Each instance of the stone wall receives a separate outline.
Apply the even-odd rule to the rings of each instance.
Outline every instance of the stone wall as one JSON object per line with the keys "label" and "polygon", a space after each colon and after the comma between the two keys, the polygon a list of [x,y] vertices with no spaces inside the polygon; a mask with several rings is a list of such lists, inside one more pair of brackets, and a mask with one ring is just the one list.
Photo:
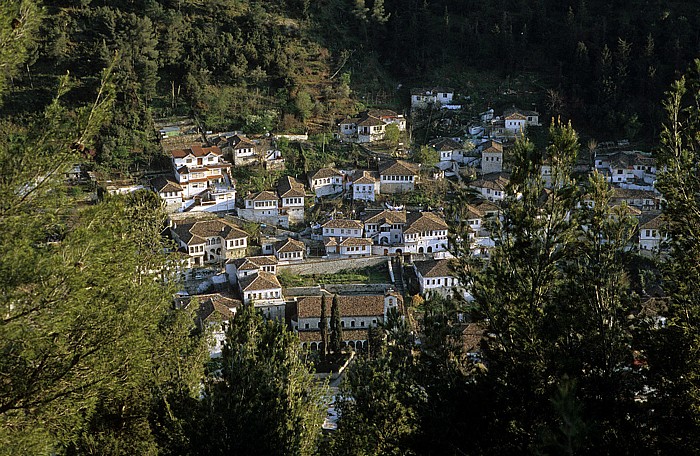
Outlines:
{"label": "stone wall", "polygon": [[372,257],[333,259],[321,259],[314,261],[308,261],[301,263],[285,265],[280,265],[277,269],[286,270],[297,275],[330,274],[334,274],[344,270],[355,269],[361,269],[377,265],[387,261],[387,257],[381,257],[376,256]]}

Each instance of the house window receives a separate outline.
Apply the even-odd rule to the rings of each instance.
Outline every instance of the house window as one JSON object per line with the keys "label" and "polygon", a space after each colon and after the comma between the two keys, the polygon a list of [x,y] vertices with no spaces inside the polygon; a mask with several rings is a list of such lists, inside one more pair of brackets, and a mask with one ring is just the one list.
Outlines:
{"label": "house window", "polygon": [[[305,323],[305,329],[309,329],[309,323]],[[320,327],[320,322],[319,325]]]}
{"label": "house window", "polygon": [[352,321],[351,322],[351,327],[355,327],[356,322],[354,320]]}
{"label": "house window", "polygon": [[344,329],[345,325],[345,321],[341,321],[341,327],[343,327]]}

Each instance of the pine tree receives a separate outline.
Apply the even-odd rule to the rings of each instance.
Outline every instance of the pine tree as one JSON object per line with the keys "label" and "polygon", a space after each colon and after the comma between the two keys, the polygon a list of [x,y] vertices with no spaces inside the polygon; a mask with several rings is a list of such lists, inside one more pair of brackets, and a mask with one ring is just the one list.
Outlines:
{"label": "pine tree", "polygon": [[668,297],[668,309],[664,314],[667,318],[666,326],[658,328],[653,321],[645,345],[650,370],[647,380],[653,392],[648,398],[654,419],[653,442],[660,451],[682,453],[694,452],[700,445],[700,389],[697,382],[700,377],[700,265],[700,179],[697,172],[700,163],[700,60],[695,60],[688,74],[674,83],[664,104],[667,114],[667,121],[662,130],[658,169],[662,169],[657,186],[665,198],[664,211],[665,226],[663,230],[668,238],[669,256],[662,266],[664,290]]}
{"label": "pine tree", "polygon": [[341,322],[341,318],[338,299],[338,295],[334,295],[332,301],[331,310],[330,331],[331,329],[330,340],[330,351],[336,354],[340,353],[342,348],[343,336],[343,330]]}
{"label": "pine tree", "polygon": [[217,455],[234,454],[264,454],[277,455],[294,454],[305,455],[316,454],[318,441],[324,416],[323,392],[312,376],[309,365],[302,360],[302,351],[297,337],[280,323],[266,320],[251,306],[243,306],[235,316],[227,332],[222,357],[222,368],[220,377],[213,377],[206,385],[204,404],[206,415],[202,439],[202,453]]}
{"label": "pine tree", "polygon": [[321,356],[324,360],[329,349],[328,324],[326,298],[325,292],[321,298],[320,321],[321,350]]}

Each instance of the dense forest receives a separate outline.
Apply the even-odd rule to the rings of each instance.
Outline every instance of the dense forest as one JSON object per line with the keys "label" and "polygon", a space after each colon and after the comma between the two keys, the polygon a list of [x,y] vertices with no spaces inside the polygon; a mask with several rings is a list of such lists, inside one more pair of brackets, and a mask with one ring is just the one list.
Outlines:
{"label": "dense forest", "polygon": [[[311,0],[68,0],[64,1],[0,0],[0,351],[0,454],[189,454],[694,454],[700,447],[700,326],[700,178],[700,60],[700,10],[694,1],[611,1]],[[511,195],[492,229],[499,241],[488,264],[460,255],[459,278],[472,286],[475,303],[436,299],[425,302],[417,333],[403,318],[389,319],[373,336],[370,353],[354,362],[338,397],[339,427],[333,435],[321,434],[326,391],[312,379],[308,357],[293,333],[244,306],[230,324],[221,360],[208,360],[207,335],[196,328],[192,312],[171,306],[177,286],[163,231],[166,215],[152,193],[145,191],[86,204],[64,185],[63,175],[74,162],[88,161],[108,171],[145,169],[162,158],[153,118],[190,115],[205,130],[243,129],[256,134],[271,131],[328,131],[335,119],[372,105],[403,109],[410,86],[449,85],[485,105],[507,86],[481,84],[494,77],[513,82],[522,74],[532,74],[541,86],[533,98],[541,112],[564,119],[551,125],[545,150],[524,139],[514,145]],[[572,171],[581,142],[573,126],[591,136],[653,140],[658,148],[670,254],[664,263],[642,258],[625,248],[635,228],[624,209],[609,207],[611,186],[597,176],[580,183]],[[466,356],[461,323],[466,315],[484,324],[483,360]],[[449,212],[455,223],[452,244],[458,254],[468,229],[459,223],[464,195],[457,194]],[[556,190],[547,191],[536,168],[546,158],[554,161]]]}

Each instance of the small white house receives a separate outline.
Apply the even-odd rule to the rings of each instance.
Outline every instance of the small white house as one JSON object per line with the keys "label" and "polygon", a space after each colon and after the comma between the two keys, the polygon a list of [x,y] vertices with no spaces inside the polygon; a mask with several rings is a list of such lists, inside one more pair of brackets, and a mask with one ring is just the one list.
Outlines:
{"label": "small white house", "polygon": [[259,271],[254,274],[246,276],[238,280],[238,285],[244,304],[252,304],[259,309],[269,318],[283,320],[285,315],[285,302],[282,293],[282,288],[276,275],[268,272]]}
{"label": "small white house", "polygon": [[454,288],[460,286],[459,280],[451,265],[451,260],[447,259],[438,260],[416,261],[414,264],[414,269],[419,282],[420,294],[426,297],[436,294],[443,296],[453,296]]}
{"label": "small white house", "polygon": [[454,97],[454,90],[450,88],[417,88],[411,89],[411,108],[425,108],[432,104],[438,104],[442,105],[451,104]]}
{"label": "small white house", "polygon": [[664,224],[661,212],[660,213],[650,214],[642,218],[642,222],[639,227],[639,249],[642,251],[659,252],[662,248],[662,243],[668,240],[668,235],[665,234],[663,228]]}
{"label": "small white house", "polygon": [[243,258],[231,259],[226,262],[226,273],[228,274],[230,283],[234,284],[238,282],[238,280],[261,271],[276,274],[278,261],[274,256],[267,255],[265,256],[258,256]]}
{"label": "small white house", "polygon": [[306,252],[306,248],[303,242],[290,238],[275,243],[272,247],[273,255],[276,257],[280,264],[284,263],[299,262],[304,260]]}
{"label": "small white house", "polygon": [[339,237],[329,237],[324,241],[324,246],[328,255],[336,255],[347,258],[356,257],[366,257],[372,254],[371,250],[373,242],[371,239],[350,237],[345,238]]}
{"label": "small white house", "polygon": [[308,178],[310,187],[317,197],[321,197],[336,194],[342,192],[343,188],[343,174],[336,170],[331,168],[322,168],[317,171],[310,174]]}
{"label": "small white house", "polygon": [[368,171],[361,171],[356,173],[352,183],[352,190],[353,200],[371,201],[375,201],[376,195],[380,194],[380,183],[377,175]]}
{"label": "small white house", "polygon": [[344,219],[332,219],[324,224],[322,227],[322,233],[323,237],[350,237],[359,238],[363,237],[363,230],[364,226],[362,222],[358,220]]}

